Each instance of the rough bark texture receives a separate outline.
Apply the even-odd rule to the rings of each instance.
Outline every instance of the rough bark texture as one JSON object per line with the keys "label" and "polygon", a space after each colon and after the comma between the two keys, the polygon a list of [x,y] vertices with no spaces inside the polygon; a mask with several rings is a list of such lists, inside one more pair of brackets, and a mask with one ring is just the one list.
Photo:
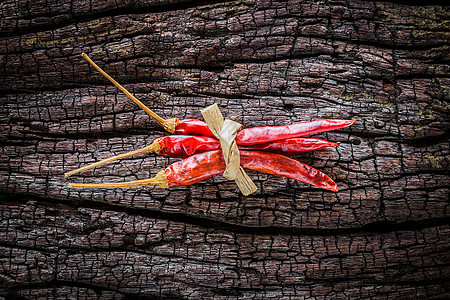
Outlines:
{"label": "rough bark texture", "polygon": [[[416,6],[370,1],[277,1],[255,0],[206,2],[159,0],[150,1],[8,0],[0,2],[0,193],[0,297],[32,299],[96,298],[100,299],[163,298],[272,299],[309,298],[437,299],[450,297],[449,113],[450,83],[449,68],[450,8],[441,6]],[[69,190],[63,173],[91,162],[148,145],[166,132],[81,58],[83,51],[162,117],[201,118],[199,109],[217,102],[224,115],[249,127],[282,124],[324,118],[358,119],[357,123],[346,129],[315,136],[342,143],[339,147],[298,156],[299,160],[327,173],[341,187],[338,193],[324,191],[291,180],[249,171],[260,191],[246,198],[240,195],[234,183],[218,176],[192,186],[165,190],[158,187],[103,190]],[[150,178],[174,160],[148,155],[135,157],[84,172],[70,182],[108,182]]]}

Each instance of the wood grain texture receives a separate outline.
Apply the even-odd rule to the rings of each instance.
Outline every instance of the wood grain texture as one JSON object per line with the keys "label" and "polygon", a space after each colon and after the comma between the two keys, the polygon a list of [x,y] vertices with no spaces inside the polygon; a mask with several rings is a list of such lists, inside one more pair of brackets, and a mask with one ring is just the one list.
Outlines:
{"label": "wood grain texture", "polygon": [[[372,1],[272,1],[256,0],[203,2],[191,1],[132,1],[18,0],[0,2],[0,299],[129,299],[134,298],[307,299],[441,299],[450,297],[450,211],[449,198],[450,84],[450,8],[441,5],[418,6]],[[285,124],[322,118],[358,119],[350,128],[314,135],[319,138],[342,142],[339,147],[300,155],[295,158],[329,175],[339,184],[339,193],[328,192],[289,179],[248,171],[260,191],[244,198],[233,183],[220,176],[189,186],[164,190],[158,187],[99,190],[68,190],[67,182],[99,183],[149,178],[175,160],[153,155],[137,156],[90,170],[66,180],[63,173],[95,161],[149,145],[154,139],[166,135],[158,125],[84,61],[80,53],[85,52],[119,82],[162,117],[201,118],[200,109],[216,102],[225,116],[248,127]]]}

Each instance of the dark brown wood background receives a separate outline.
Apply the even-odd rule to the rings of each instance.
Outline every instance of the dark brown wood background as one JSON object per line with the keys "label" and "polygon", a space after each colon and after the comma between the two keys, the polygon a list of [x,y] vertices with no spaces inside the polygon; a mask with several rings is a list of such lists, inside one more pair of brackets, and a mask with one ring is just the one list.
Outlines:
{"label": "dark brown wood background", "polygon": [[[0,298],[13,299],[97,299],[175,298],[334,299],[342,298],[405,299],[437,299],[450,297],[449,105],[450,91],[450,8],[442,6],[414,6],[376,1],[277,1],[256,0],[203,2],[161,0],[147,1],[10,0],[0,2],[0,218]],[[341,189],[335,194],[282,178],[249,171],[260,190],[254,196],[242,197],[234,184],[218,176],[192,186],[165,190],[158,187],[100,190],[68,190],[67,182],[108,182],[150,178],[174,160],[145,154],[91,170],[67,180],[62,173],[92,162],[148,145],[153,139],[166,135],[148,116],[83,60],[80,54],[84,52],[163,118],[201,118],[199,109],[217,102],[225,115],[247,127],[284,124],[323,118],[358,119],[352,127],[315,136],[341,142],[341,146],[296,157],[330,175]]]}

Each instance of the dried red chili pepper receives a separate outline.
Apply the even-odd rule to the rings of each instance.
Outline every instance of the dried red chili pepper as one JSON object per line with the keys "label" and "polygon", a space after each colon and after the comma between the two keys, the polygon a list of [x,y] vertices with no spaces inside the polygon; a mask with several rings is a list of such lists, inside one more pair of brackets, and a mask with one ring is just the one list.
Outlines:
{"label": "dried red chili pepper", "polygon": [[[256,127],[243,129],[238,134],[236,138],[236,144],[241,145],[263,144],[273,141],[277,141],[291,138],[304,136],[310,134],[333,130],[351,125],[356,120],[329,120],[324,119],[310,122],[304,122],[287,125],[279,126]],[[191,119],[179,120],[178,118],[164,119],[152,111],[135,97],[91,60],[85,53],[81,53],[83,57],[103,75],[122,91],[168,132],[183,135],[193,135],[200,136],[215,137],[210,130],[205,122],[195,119]]]}
{"label": "dried red chili pepper", "polygon": [[175,122],[173,134],[182,135],[205,136],[215,138],[214,134],[211,131],[205,122],[197,119],[188,119],[180,120],[176,118],[175,117]]}
{"label": "dried red chili pepper", "polygon": [[154,151],[156,154],[168,156],[174,158],[185,158],[195,154],[220,149],[220,144],[217,139],[203,136],[196,136],[174,135],[160,138],[154,141],[155,149]]}
{"label": "dried red chili pepper", "polygon": [[349,126],[355,122],[355,120],[334,120],[323,119],[307,122],[303,122],[280,126],[255,127],[251,128],[245,128],[239,132],[236,138],[236,143],[239,145],[249,145],[266,143],[296,137],[300,137],[311,134],[333,130]]}
{"label": "dried red chili pepper", "polygon": [[[356,120],[338,120],[322,119],[308,122],[301,122],[287,125],[277,126],[271,126],[247,128],[242,129],[238,134],[236,138],[236,143],[239,145],[250,145],[263,144],[275,141],[285,140],[286,139],[305,136],[311,134],[334,130],[352,125]],[[174,134],[195,135],[214,137],[212,133],[205,122],[194,119],[176,120]]]}
{"label": "dried red chili pepper", "polygon": [[336,183],[325,174],[318,170],[301,162],[282,155],[269,152],[247,151],[240,151],[241,157],[241,164],[244,169],[246,169],[268,173],[273,175],[291,178],[300,181],[325,189],[337,192],[338,190]]}
{"label": "dried red chili pepper", "polygon": [[[192,155],[208,151],[217,150],[221,149],[219,141],[213,138],[198,136],[168,136],[155,140],[159,144],[155,146],[153,152],[158,154],[176,158],[185,158]],[[310,138],[293,138],[280,141],[263,144],[259,144],[239,147],[240,150],[273,152],[284,155],[294,155],[306,152],[318,150],[328,147],[334,147],[340,144],[320,139]]]}
{"label": "dried red chili pepper", "polygon": [[239,150],[247,150],[258,151],[271,152],[280,154],[288,156],[292,155],[296,155],[301,153],[313,151],[320,150],[327,147],[334,147],[340,144],[320,139],[312,138],[293,138],[289,139],[262,144],[258,144],[245,146],[239,146]]}
{"label": "dried red chili pepper", "polygon": [[[71,183],[68,187],[75,188],[106,188],[129,187],[152,185],[158,185],[164,188],[183,185],[190,185],[215,175],[223,173],[225,169],[225,164],[221,150],[216,150],[197,154],[172,164],[164,170],[160,171],[154,178],[120,183],[90,184],[81,184]],[[336,192],[338,190],[336,184],[325,174],[311,167],[296,160],[275,153],[254,151],[240,151],[241,157],[241,166],[245,169],[259,171],[278,176],[288,177],[297,180],[314,185],[318,187]]]}
{"label": "dried red chili pepper", "polygon": [[[186,158],[194,154],[221,149],[219,141],[213,138],[201,136],[192,136],[174,135],[156,139],[151,145],[140,149],[115,156],[96,162],[75,170],[65,173],[66,178],[82,171],[96,167],[109,162],[140,154],[152,152],[174,158]],[[248,150],[265,151],[277,153],[285,155],[295,155],[306,152],[318,150],[328,147],[333,147],[339,145],[339,143],[335,143],[324,140],[311,138],[293,138],[276,142],[238,147],[242,150]]]}

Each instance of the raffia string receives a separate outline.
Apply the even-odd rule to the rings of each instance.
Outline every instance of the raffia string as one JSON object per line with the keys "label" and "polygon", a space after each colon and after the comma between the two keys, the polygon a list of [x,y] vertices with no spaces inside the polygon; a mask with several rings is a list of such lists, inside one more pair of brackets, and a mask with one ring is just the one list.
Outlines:
{"label": "raffia string", "polygon": [[216,103],[201,110],[201,112],[211,132],[219,139],[221,146],[226,166],[223,176],[230,180],[235,180],[236,183],[242,194],[246,196],[251,194],[258,190],[256,186],[240,165],[240,157],[239,150],[236,143],[235,138],[242,124],[226,119],[225,120]]}

